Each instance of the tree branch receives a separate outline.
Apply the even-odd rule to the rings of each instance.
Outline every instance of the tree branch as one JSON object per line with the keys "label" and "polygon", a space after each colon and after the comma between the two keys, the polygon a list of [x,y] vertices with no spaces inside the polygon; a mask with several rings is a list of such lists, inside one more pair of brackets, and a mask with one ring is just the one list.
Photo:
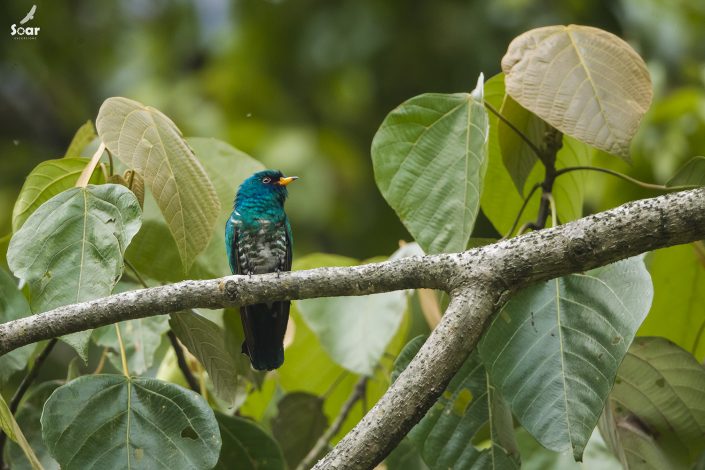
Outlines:
{"label": "tree branch", "polygon": [[194,308],[213,308],[278,300],[349,295],[363,295],[394,290],[417,288],[441,289],[450,293],[451,302],[442,320],[407,368],[364,418],[315,468],[371,468],[388,454],[435,401],[476,344],[490,317],[512,293],[533,283],[601,266],[654,249],[705,239],[705,189],[696,189],[628,203],[617,208],[549,229],[542,230],[461,253],[416,257],[346,268],[324,268],[286,273],[251,276],[230,276],[218,279],[191,281],[118,294],[102,299],[67,306],[0,325],[0,355],[26,344],[120,321]]}

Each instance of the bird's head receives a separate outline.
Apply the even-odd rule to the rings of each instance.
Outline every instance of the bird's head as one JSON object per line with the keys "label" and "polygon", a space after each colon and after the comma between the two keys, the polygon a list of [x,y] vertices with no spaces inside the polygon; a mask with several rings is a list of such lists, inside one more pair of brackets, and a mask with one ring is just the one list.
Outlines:
{"label": "bird's head", "polygon": [[237,193],[236,202],[236,206],[240,203],[247,201],[262,203],[266,203],[270,201],[283,205],[288,194],[286,186],[297,179],[297,176],[285,177],[279,170],[266,170],[255,173],[245,180],[241,185]]}

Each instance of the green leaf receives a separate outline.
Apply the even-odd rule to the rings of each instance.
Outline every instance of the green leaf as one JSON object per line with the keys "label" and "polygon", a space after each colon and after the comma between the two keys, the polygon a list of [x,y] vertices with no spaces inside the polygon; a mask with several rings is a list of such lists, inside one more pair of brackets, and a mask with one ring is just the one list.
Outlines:
{"label": "green leaf", "polygon": [[97,136],[93,123],[89,119],[76,132],[65,154],[68,157],[80,157],[85,147],[92,143]]}
{"label": "green leaf", "polygon": [[[30,307],[25,298],[18,289],[14,279],[5,270],[0,267],[0,323],[3,323],[25,317],[31,314]],[[24,370],[31,355],[34,349],[35,345],[27,345],[0,356],[0,384],[4,384],[12,375],[18,371]]]}
{"label": "green leaf", "polygon": [[600,421],[600,431],[607,437],[607,441],[626,469],[645,468],[690,468],[705,447],[705,369],[688,352],[664,339],[655,337],[638,337],[630,348],[620,368],[604,414]]}
{"label": "green leaf", "polygon": [[220,327],[211,321],[195,312],[188,312],[171,313],[169,323],[173,331],[184,345],[199,361],[208,373],[214,385],[216,396],[227,402],[228,406],[233,407],[239,397],[238,370],[242,370],[243,363],[233,358],[226,347],[224,333]]}
{"label": "green leaf", "polygon": [[227,470],[236,468],[240,470],[286,470],[286,465],[283,454],[276,441],[257,424],[249,420],[237,417],[228,416],[220,413],[215,413],[223,442],[221,453],[215,469],[220,470]]}
{"label": "green leaf", "polygon": [[440,94],[423,94],[404,102],[386,117],[374,138],[371,150],[376,183],[385,199],[395,211],[405,226],[427,254],[464,251],[470,237],[478,211],[486,163],[488,128],[488,117],[482,101],[483,86],[482,76],[474,93]]}
{"label": "green leaf", "polygon": [[673,177],[666,182],[667,187],[685,186],[686,187],[696,187],[705,186],[705,157],[701,156],[696,156],[691,159],[681,168],[677,172]]}
{"label": "green leaf", "polygon": [[[332,359],[345,368],[358,374],[371,375],[392,338],[398,329],[407,305],[406,294],[402,291],[354,297],[336,297],[301,300],[296,302],[302,317],[320,340],[321,344]],[[296,265],[298,269],[308,264],[318,266],[350,266],[358,264],[355,260],[343,257],[320,254],[314,254],[300,260]]]}
{"label": "green leaf", "polygon": [[185,270],[189,268],[197,255],[208,246],[220,209],[220,205],[214,188],[207,174],[176,126],[170,119],[156,109],[125,98],[115,97],[106,100],[101,107],[96,122],[98,134],[110,152],[130,168],[143,175],[145,183],[154,196],[175,241]]}
{"label": "green leaf", "polygon": [[296,392],[285,395],[278,403],[278,413],[272,422],[272,431],[280,445],[289,468],[295,468],[313,447],[328,426],[328,422],[323,410],[323,399],[311,394],[303,392]]}
{"label": "green leaf", "polygon": [[183,272],[177,246],[169,234],[169,230],[160,213],[153,197],[147,193],[145,200],[143,226],[128,251],[127,258],[146,276],[164,282],[174,282],[185,279],[208,278],[218,277],[231,274],[224,250],[224,225],[232,210],[234,197],[238,186],[253,173],[265,169],[262,164],[240,151],[221,141],[208,138],[187,138],[188,143],[193,149],[198,159],[202,164],[214,187],[220,204],[220,213],[214,228],[212,237],[206,249],[196,259],[188,274]]}
{"label": "green leaf", "polygon": [[701,362],[705,357],[705,318],[702,313],[705,302],[705,247],[702,242],[686,245],[681,245],[654,251],[649,256],[649,266],[654,285],[654,298],[651,310],[638,332],[639,336],[663,336],[690,352]]}
{"label": "green leaf", "polygon": [[[62,192],[74,187],[77,180],[83,170],[89,162],[89,159],[77,158],[62,158],[64,159],[49,160],[42,162],[33,169],[27,177],[21,189],[13,210],[12,220],[13,232],[18,231],[30,215],[45,202]],[[89,181],[92,184],[98,184],[103,181],[100,171],[95,169]]]}
{"label": "green leaf", "polygon": [[[85,188],[73,188],[63,192],[44,203],[30,216],[20,230],[13,235],[8,252],[8,262],[16,277],[26,280],[30,286],[32,311],[43,312],[60,306],[104,297],[110,294],[120,278],[123,270],[123,256],[127,246],[140,227],[140,207],[135,195],[124,186],[107,184],[98,186],[89,185]],[[61,338],[76,349],[84,358],[91,331],[84,331]]]}
{"label": "green leaf", "polygon": [[650,106],[653,94],[648,71],[643,60],[625,41],[610,33],[596,28],[576,25],[564,26],[560,25],[533,29],[519,36],[512,41],[502,61],[507,93],[524,107],[564,133],[595,147],[623,158],[628,158],[630,143],[638,128],[641,119]]}
{"label": "green leaf", "polygon": [[636,257],[582,274],[576,274],[541,283],[523,290],[513,297],[498,314],[479,344],[478,350],[492,380],[511,407],[518,420],[544,447],[559,452],[571,450],[576,460],[580,460],[585,446],[596,424],[613,383],[620,363],[650,307],[653,291],[651,280],[641,257]]}
{"label": "green leaf", "polygon": [[[128,368],[131,374],[139,375],[144,373],[154,365],[154,357],[161,343],[163,335],[169,330],[168,318],[165,314],[121,322],[119,326],[127,358]],[[112,361],[121,371],[119,347],[115,325],[108,325],[94,330],[93,337],[95,343],[100,346],[109,348]]]}
{"label": "green leaf", "polygon": [[428,470],[428,467],[423,460],[416,446],[410,441],[406,436],[386,458],[384,462],[387,470]]}
{"label": "green leaf", "polygon": [[63,469],[106,468],[129,468],[134,465],[139,468],[192,469],[211,469],[217,462],[221,446],[220,434],[215,416],[203,398],[196,393],[175,385],[153,379],[115,375],[95,375],[81,377],[55,390],[45,405],[41,420],[44,442]]}
{"label": "green leaf", "polygon": [[602,438],[599,431],[595,428],[585,450],[582,462],[576,462],[571,454],[553,452],[542,446],[523,428],[518,428],[516,434],[522,460],[522,470],[623,470],[621,465]]}
{"label": "green leaf", "polygon": [[[50,381],[42,383],[31,389],[22,402],[16,416],[17,422],[24,431],[28,442],[43,467],[47,470],[59,470],[59,465],[52,457],[43,441],[40,419],[44,404],[49,398],[53,391],[64,383],[60,381]],[[8,442],[5,456],[6,460],[12,470],[28,470],[33,468],[21,447],[13,442]]]}
{"label": "green leaf", "polygon": [[520,195],[524,194],[526,180],[539,159],[534,151],[520,136],[517,131],[521,132],[525,136],[540,150],[544,147],[543,143],[546,132],[551,128],[547,123],[533,113],[525,109],[510,96],[506,94],[500,112],[504,118],[511,122],[515,129],[512,128],[502,120],[497,118],[497,126],[498,136],[503,162],[513,181]]}
{"label": "green leaf", "polygon": [[[409,440],[415,444],[426,464],[432,469],[462,468],[487,469],[519,469],[518,453],[513,434],[513,424],[509,408],[489,384],[487,374],[476,353],[473,353],[458,371],[435,404],[408,434]],[[395,379],[407,366],[425,342],[425,336],[420,336],[410,341],[397,358],[392,375]],[[473,444],[474,437],[489,423],[492,442],[488,449],[478,449]]]}
{"label": "green leaf", "polygon": [[42,469],[41,464],[27,441],[8,406],[2,396],[0,394],[0,428],[10,440],[17,442],[31,463],[33,469]]}

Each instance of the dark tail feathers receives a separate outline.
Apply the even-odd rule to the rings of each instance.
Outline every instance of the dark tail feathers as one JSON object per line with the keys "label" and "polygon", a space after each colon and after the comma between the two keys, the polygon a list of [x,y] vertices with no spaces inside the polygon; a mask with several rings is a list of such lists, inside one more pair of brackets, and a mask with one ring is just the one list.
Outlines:
{"label": "dark tail feathers", "polygon": [[278,368],[283,364],[284,358],[283,342],[289,315],[290,302],[274,302],[270,304],[256,304],[241,308],[241,317],[245,334],[245,340],[242,346],[242,352],[248,355],[254,369],[259,370],[273,370]]}

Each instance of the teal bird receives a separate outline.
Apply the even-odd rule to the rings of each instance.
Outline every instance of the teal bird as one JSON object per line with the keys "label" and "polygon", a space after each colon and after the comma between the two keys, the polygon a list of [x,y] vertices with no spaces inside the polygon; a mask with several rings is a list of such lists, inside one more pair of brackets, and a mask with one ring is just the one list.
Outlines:
{"label": "teal bird", "polygon": [[[226,250],[232,274],[248,275],[287,271],[291,270],[293,241],[290,224],[284,210],[284,203],[288,194],[286,186],[299,177],[284,177],[280,171],[267,170],[256,173],[244,181],[237,192],[232,213],[226,224],[225,236],[226,242]],[[249,356],[252,366],[258,370],[272,370],[281,366],[284,360],[283,341],[287,326],[290,306],[290,301],[276,301],[241,307],[240,312],[245,335],[242,352]]]}

